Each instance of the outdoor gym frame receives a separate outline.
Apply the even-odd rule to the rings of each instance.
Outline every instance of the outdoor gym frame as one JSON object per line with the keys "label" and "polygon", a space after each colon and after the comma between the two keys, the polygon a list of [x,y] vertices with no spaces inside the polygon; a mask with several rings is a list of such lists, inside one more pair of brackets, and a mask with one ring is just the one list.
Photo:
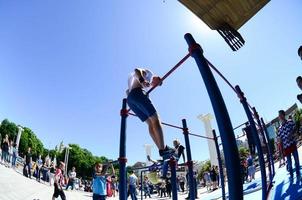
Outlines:
{"label": "outdoor gym frame", "polygon": [[[203,56],[203,51],[200,45],[196,43],[191,34],[187,33],[184,37],[189,47],[189,53],[166,74],[161,80],[162,81],[165,79],[187,59],[192,56],[195,60],[207,90],[214,112],[219,131],[224,152],[225,163],[228,180],[229,199],[236,200],[243,200],[243,188],[241,178],[238,174],[240,170],[240,163],[238,150],[234,133],[230,118],[222,96],[216,81],[210,68],[210,67],[219,74],[234,91],[239,98],[243,106],[252,129],[253,139],[256,145],[259,158],[259,163],[261,172],[262,186],[262,199],[265,200],[267,195],[267,188],[265,164],[260,141],[253,116],[250,110],[251,107],[246,100],[243,93],[238,86],[234,88],[226,78]],[[119,196],[120,200],[127,200],[126,161],[126,121],[129,111],[127,108],[127,100],[123,99],[121,114],[120,145],[119,158],[120,173],[119,184]],[[188,131],[185,120],[183,120],[183,132],[185,137],[188,161],[189,175],[189,182],[193,183],[193,170],[189,141],[188,136]],[[173,192],[172,196],[173,200],[177,200],[176,181],[175,182],[176,173],[175,169],[176,161],[174,160],[170,160],[172,191]],[[190,199],[194,199],[193,185],[189,183],[190,189]],[[269,162],[269,169],[272,169],[273,162]],[[147,93],[149,93],[157,87],[153,86]],[[265,126],[262,128],[259,120],[257,125],[265,130]],[[271,160],[271,155],[267,157]],[[272,176],[270,172],[270,182]],[[175,128],[181,128],[176,126]],[[263,139],[269,139],[264,137]]]}

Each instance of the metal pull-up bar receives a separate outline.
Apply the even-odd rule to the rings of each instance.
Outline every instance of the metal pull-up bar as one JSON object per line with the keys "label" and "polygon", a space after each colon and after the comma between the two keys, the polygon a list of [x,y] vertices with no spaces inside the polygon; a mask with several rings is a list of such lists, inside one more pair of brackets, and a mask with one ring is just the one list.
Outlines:
{"label": "metal pull-up bar", "polygon": [[171,69],[162,77],[161,78],[160,82],[156,85],[150,88],[151,89],[147,91],[147,94],[151,93],[159,84],[160,86],[162,82],[171,74],[180,66],[190,57],[190,53],[189,53],[183,58]]}

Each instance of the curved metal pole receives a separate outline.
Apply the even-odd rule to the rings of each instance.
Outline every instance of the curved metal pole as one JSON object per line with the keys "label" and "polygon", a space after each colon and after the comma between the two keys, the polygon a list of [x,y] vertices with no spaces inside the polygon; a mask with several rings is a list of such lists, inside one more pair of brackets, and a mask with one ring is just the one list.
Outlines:
{"label": "curved metal pole", "polygon": [[243,187],[241,183],[241,177],[237,175],[240,170],[240,166],[239,155],[235,138],[233,129],[229,115],[220,91],[217,84],[215,79],[208,65],[206,60],[203,55],[203,52],[199,44],[197,44],[191,34],[187,33],[185,36],[185,40],[189,46],[189,50],[192,56],[195,60],[205,84],[208,93],[210,98],[215,115],[219,130],[222,142],[227,169],[228,182],[229,194],[229,199],[235,200],[239,200],[243,199]]}
{"label": "curved metal pole", "polygon": [[246,98],[244,97],[244,93],[243,93],[238,85],[235,87],[237,91],[238,97],[239,97],[245,111],[250,124],[252,134],[254,142],[255,142],[258,154],[260,169],[261,173],[262,187],[262,200],[266,200],[267,194],[266,172],[265,167],[265,163],[262,150],[260,139],[259,139],[257,131],[253,117],[248,105],[247,102]]}
{"label": "curved metal pole", "polygon": [[263,141],[267,150],[267,154],[265,155],[267,155],[268,167],[269,172],[270,186],[273,180],[271,165],[270,155],[270,151],[268,145],[268,141],[265,136],[264,133],[264,131],[261,123],[260,120],[258,112],[257,112],[255,107],[252,108],[254,115],[254,116],[259,126],[259,128],[261,135],[263,139]]}

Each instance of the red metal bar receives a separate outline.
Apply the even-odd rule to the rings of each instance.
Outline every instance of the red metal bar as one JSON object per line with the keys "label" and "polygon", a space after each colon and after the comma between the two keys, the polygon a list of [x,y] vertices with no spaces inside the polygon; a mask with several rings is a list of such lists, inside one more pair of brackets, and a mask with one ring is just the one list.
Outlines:
{"label": "red metal bar", "polygon": [[173,72],[190,57],[190,53],[189,53],[183,58],[171,69],[161,78],[161,80],[158,85],[153,86],[147,93],[148,94],[150,93],[159,85]]}

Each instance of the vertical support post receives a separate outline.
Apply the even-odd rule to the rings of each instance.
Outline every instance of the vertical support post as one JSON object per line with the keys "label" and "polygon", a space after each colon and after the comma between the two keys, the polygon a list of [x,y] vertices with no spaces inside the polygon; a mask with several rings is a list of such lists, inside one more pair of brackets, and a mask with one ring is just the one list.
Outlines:
{"label": "vertical support post", "polygon": [[141,188],[141,200],[143,200],[143,170],[141,170],[140,178]]}
{"label": "vertical support post", "polygon": [[237,92],[238,97],[239,97],[247,116],[250,125],[253,138],[254,141],[257,149],[259,161],[260,169],[261,173],[262,187],[262,200],[266,200],[267,194],[266,172],[265,167],[265,163],[262,150],[261,144],[257,131],[253,117],[248,105],[246,98],[245,99],[244,94],[241,90],[239,86],[237,85],[235,88]]}
{"label": "vertical support post", "polygon": [[268,142],[268,149],[270,157],[272,170],[272,175],[274,178],[275,173],[274,160],[272,154],[273,156],[273,151],[271,147],[269,139],[269,135],[265,124],[263,118],[261,118],[261,120],[262,126]]}
{"label": "vertical support post", "polygon": [[126,200],[127,198],[127,186],[126,161],[127,163],[126,154],[126,120],[128,115],[127,104],[127,99],[124,98],[122,103],[121,116],[121,121],[120,136],[120,140],[119,159],[118,157],[119,163],[119,170],[120,174],[119,181],[119,199],[122,200]]}
{"label": "vertical support post", "polygon": [[229,199],[243,200],[243,187],[241,183],[241,177],[237,175],[240,170],[240,164],[239,155],[236,142],[232,125],[229,117],[228,112],[221,94],[215,79],[203,55],[203,51],[199,44],[197,44],[191,34],[187,33],[185,36],[186,42],[188,43],[191,56],[195,59],[209,95],[215,115],[223,145],[225,161],[226,161],[228,181],[229,195]]}
{"label": "vertical support post", "polygon": [[178,198],[177,188],[176,175],[176,167],[177,161],[173,158],[171,158],[169,162],[170,167],[171,171],[171,178],[172,194],[172,200],[177,200]]}
{"label": "vertical support post", "polygon": [[271,167],[271,162],[270,158],[269,151],[268,143],[264,134],[264,133],[260,120],[259,115],[255,107],[252,108],[254,115],[254,116],[256,120],[259,127],[260,132],[263,139],[263,141],[267,150],[267,159],[268,163],[269,177],[270,183],[272,183],[273,179]]}
{"label": "vertical support post", "polygon": [[187,126],[186,119],[182,119],[183,131],[185,142],[187,157],[187,163],[189,175],[189,188],[190,200],[195,200],[195,187],[196,187],[194,183],[193,166],[192,158],[191,154],[191,150],[190,146],[189,137],[188,127]]}
{"label": "vertical support post", "polygon": [[225,189],[224,176],[222,163],[220,151],[219,147],[218,140],[216,133],[216,132],[213,128],[213,135],[216,149],[217,153],[217,156],[219,168],[219,174],[221,182],[222,194],[222,200],[225,200],[226,199],[225,194]]}

